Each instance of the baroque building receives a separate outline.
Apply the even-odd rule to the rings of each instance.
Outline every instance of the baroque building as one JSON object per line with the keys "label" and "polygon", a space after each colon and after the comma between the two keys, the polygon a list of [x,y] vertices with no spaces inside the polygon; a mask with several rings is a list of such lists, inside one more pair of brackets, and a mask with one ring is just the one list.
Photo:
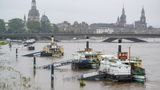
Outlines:
{"label": "baroque building", "polygon": [[135,28],[138,29],[146,29],[147,27],[146,19],[145,12],[144,8],[142,8],[140,20],[135,22]]}
{"label": "baroque building", "polygon": [[122,13],[120,17],[118,17],[116,23],[94,23],[90,25],[90,31],[94,32],[92,33],[96,32],[100,33],[104,32],[106,33],[110,32],[117,33],[139,33],[143,32],[142,33],[146,32],[146,29],[148,29],[146,20],[145,11],[143,7],[142,9],[140,18],[141,19],[137,21],[133,24],[129,24],[125,22],[127,22],[126,18],[125,9],[123,6],[122,11]]}
{"label": "baroque building", "polygon": [[126,23],[126,18],[124,6],[122,10],[122,15],[121,16],[117,18],[117,26],[121,27],[125,27]]}
{"label": "baroque building", "polygon": [[32,0],[31,5],[31,9],[29,10],[28,17],[28,21],[38,21],[39,22],[40,17],[39,10],[37,10],[36,1],[37,0]]}

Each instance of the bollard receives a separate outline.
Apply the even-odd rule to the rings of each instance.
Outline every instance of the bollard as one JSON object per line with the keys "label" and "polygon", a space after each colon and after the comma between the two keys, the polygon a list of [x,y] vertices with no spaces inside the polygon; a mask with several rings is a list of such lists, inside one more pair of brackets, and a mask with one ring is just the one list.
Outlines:
{"label": "bollard", "polygon": [[51,87],[54,88],[54,64],[52,64],[51,67]]}

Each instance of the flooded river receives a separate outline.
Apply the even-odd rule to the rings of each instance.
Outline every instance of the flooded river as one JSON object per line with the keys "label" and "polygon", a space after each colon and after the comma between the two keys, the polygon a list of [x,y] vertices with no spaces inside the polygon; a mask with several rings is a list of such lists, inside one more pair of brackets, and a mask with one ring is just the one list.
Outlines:
{"label": "flooded river", "polygon": [[[143,64],[146,70],[146,74],[147,80],[145,84],[135,83],[121,83],[106,81],[85,81],[86,85],[85,87],[80,87],[79,82],[77,79],[80,74],[87,72],[91,72],[93,70],[79,71],[72,71],[70,65],[65,66],[57,68],[55,71],[54,82],[54,86],[55,87],[51,88],[50,71],[51,70],[37,69],[35,75],[33,72],[33,58],[31,57],[23,57],[22,55],[42,50],[42,48],[48,43],[43,43],[37,42],[39,43],[35,43],[35,49],[37,50],[32,51],[28,51],[27,48],[20,44],[13,44],[11,49],[8,45],[2,46],[1,45],[0,54],[0,90],[152,90],[159,90],[160,86],[160,43],[123,43],[122,46],[122,51],[128,51],[128,48],[131,47],[131,55],[134,56],[138,56],[143,59]],[[40,66],[49,64],[56,61],[67,60],[72,59],[72,54],[76,52],[78,50],[83,50],[85,47],[85,42],[60,42],[57,44],[65,46],[64,47],[64,57],[63,57],[59,59],[58,58],[36,57],[37,62],[37,66]],[[117,48],[118,44],[116,43],[111,43],[94,42],[90,43],[90,47],[94,49],[94,50],[101,51],[106,54],[116,54],[117,52]],[[18,48],[18,56],[16,59],[16,48]]]}

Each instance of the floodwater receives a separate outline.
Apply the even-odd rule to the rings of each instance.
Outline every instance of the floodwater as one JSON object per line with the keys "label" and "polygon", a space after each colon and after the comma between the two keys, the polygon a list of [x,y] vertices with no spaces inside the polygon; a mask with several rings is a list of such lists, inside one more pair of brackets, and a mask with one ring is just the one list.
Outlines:
{"label": "floodwater", "polygon": [[[0,90],[152,90],[159,90],[160,86],[160,43],[123,43],[122,46],[122,51],[128,51],[128,48],[131,47],[131,55],[134,56],[138,56],[143,59],[143,65],[146,70],[146,75],[147,79],[145,83],[144,84],[136,83],[122,83],[107,81],[85,81],[86,85],[87,86],[81,87],[80,88],[79,81],[77,79],[80,74],[88,72],[90,72],[93,70],[77,71],[72,71],[70,65],[65,66],[57,68],[54,73],[54,84],[52,89],[51,86],[51,74],[50,70],[38,69],[37,69],[35,75],[33,72],[33,58],[31,57],[23,57],[22,55],[42,50],[42,49],[47,43],[34,43],[36,50],[32,51],[28,51],[26,47],[23,47],[23,45],[14,43],[10,49],[8,45],[2,46],[1,45],[0,54]],[[65,53],[64,52],[64,57],[60,58],[36,57],[37,65],[38,66],[46,65],[55,62],[63,60],[67,60],[72,59],[72,54],[76,52],[78,50],[83,50],[85,47],[85,42],[60,42],[57,44],[65,46],[64,47]],[[117,52],[117,48],[118,44],[116,43],[92,42],[91,44],[90,42],[90,47],[94,49],[94,50],[101,51],[106,54],[116,54]],[[26,82],[27,84],[27,81],[25,81],[29,79],[29,86],[21,84],[22,83]],[[16,59],[16,48],[18,48],[18,56]],[[2,66],[5,67],[9,67],[13,69],[3,68],[2,68]],[[24,77],[28,79],[24,80],[25,79],[21,77]]]}

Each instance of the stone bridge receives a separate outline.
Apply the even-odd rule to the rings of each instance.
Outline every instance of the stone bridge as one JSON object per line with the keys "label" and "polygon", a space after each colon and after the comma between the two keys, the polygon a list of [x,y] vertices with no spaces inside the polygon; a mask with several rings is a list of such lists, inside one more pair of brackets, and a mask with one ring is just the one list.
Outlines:
{"label": "stone bridge", "polygon": [[65,33],[54,33],[56,34],[50,33],[33,33],[29,34],[25,33],[17,33],[15,34],[0,34],[0,39],[4,39],[8,38],[15,39],[24,39],[31,38],[40,39],[44,39],[48,38],[49,39],[52,34],[53,36],[54,34],[55,38],[60,39],[70,39],[75,37],[78,38],[85,38],[86,36],[93,37],[105,37],[110,39],[108,41],[110,42],[111,41],[119,38],[131,40],[131,41],[138,40],[138,38],[160,38],[160,34],[81,34]]}

